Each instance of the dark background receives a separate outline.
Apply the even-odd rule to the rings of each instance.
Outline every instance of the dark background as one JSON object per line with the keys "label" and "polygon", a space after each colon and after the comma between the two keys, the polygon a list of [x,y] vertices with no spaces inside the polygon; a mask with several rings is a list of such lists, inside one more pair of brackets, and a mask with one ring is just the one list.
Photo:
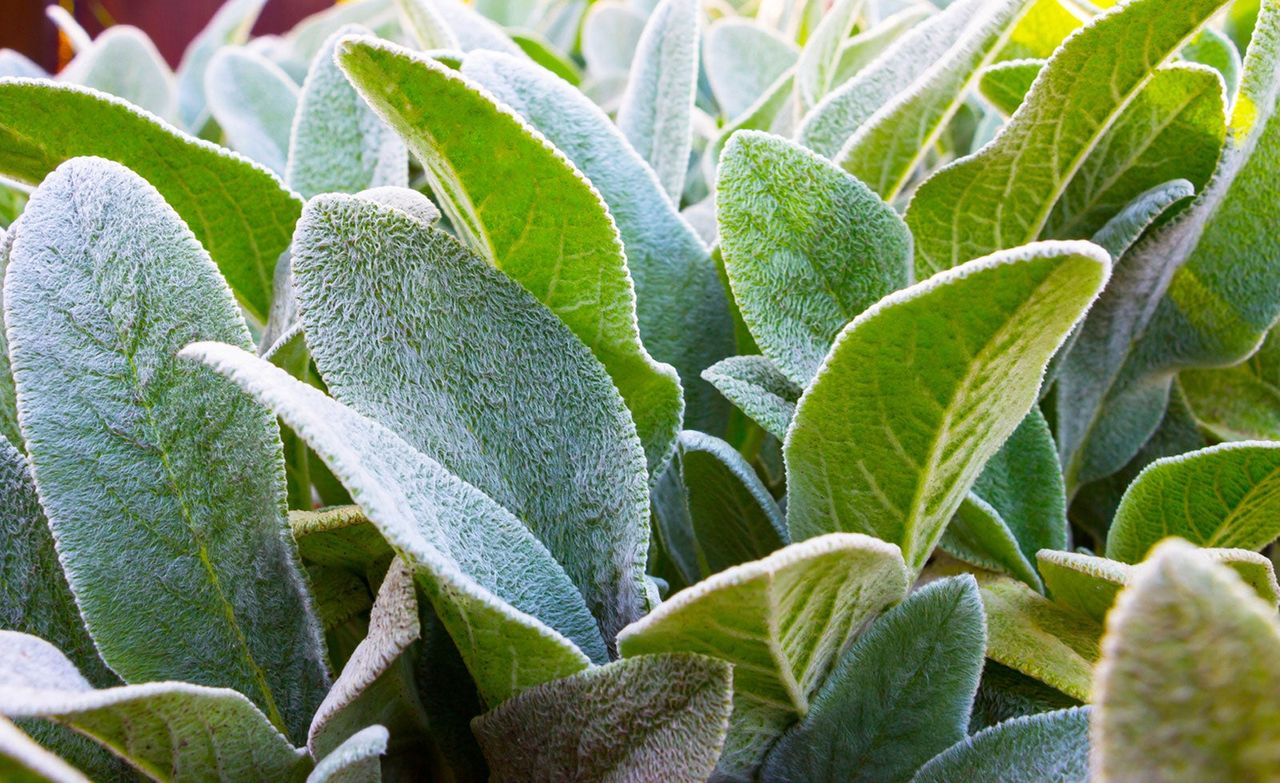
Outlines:
{"label": "dark background", "polygon": [[[111,23],[130,24],[139,27],[149,35],[172,67],[177,65],[187,44],[203,27],[223,0],[60,0],[0,0],[0,46],[20,51],[52,72],[70,55],[65,51],[60,52],[56,28],[45,16],[44,7],[51,4],[64,5],[93,37]],[[334,0],[268,0],[253,33],[258,34],[283,32],[303,17],[332,5]]]}

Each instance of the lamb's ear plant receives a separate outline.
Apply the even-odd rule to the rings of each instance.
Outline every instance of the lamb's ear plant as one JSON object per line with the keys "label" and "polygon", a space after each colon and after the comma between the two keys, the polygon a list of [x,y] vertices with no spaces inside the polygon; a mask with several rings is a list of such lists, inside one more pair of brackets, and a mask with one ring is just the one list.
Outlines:
{"label": "lamb's ear plant", "polygon": [[502,0],[350,0],[274,36],[250,35],[264,0],[229,0],[171,69],[140,29],[115,26],[93,38],[60,8],[50,12],[75,57],[54,75],[11,50],[0,55],[0,779],[51,781],[897,781],[1268,781],[1280,766],[1280,591],[1273,560],[1280,532],[1280,247],[1276,102],[1280,94],[1280,0],[913,0],[506,2]]}

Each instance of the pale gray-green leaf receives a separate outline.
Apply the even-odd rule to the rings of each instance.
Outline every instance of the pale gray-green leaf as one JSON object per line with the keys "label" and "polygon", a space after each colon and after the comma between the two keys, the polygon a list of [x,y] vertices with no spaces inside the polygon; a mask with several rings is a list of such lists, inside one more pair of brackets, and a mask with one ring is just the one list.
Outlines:
{"label": "pale gray-green leaf", "polygon": [[979,79],[978,88],[984,98],[1006,116],[1011,116],[1020,106],[1031,86],[1044,67],[1046,61],[1037,59],[1015,59],[1000,62],[990,66],[983,71]]}
{"label": "pale gray-green leaf", "polygon": [[371,725],[354,734],[322,759],[318,763],[307,778],[305,783],[381,783],[382,778],[380,758],[386,751],[390,736],[387,728],[380,725]]}
{"label": "pale gray-green leaf", "polygon": [[459,50],[461,46],[458,38],[440,13],[432,0],[395,0],[401,27],[423,50]]}
{"label": "pale gray-green leaf", "polygon": [[42,746],[7,719],[0,716],[0,778],[13,783],[92,783],[85,775],[62,759]]}
{"label": "pale gray-green leaf", "polygon": [[982,781],[986,783],[1033,783],[1037,781],[1053,781],[1057,783],[1089,783],[1089,707],[1079,707],[1010,719],[962,740],[933,759],[918,772],[911,783],[953,783],[957,781]]}
{"label": "pale gray-green leaf", "polygon": [[141,29],[127,25],[113,25],[100,34],[90,47],[80,52],[58,75],[59,79],[115,95],[159,117],[170,119],[175,113],[175,83],[174,76],[151,40]]}
{"label": "pale gray-green leaf", "polygon": [[209,63],[217,50],[225,45],[243,44],[267,0],[227,0],[217,11],[209,22],[189,44],[178,67],[176,80],[178,117],[183,128],[197,134],[209,120],[209,113],[205,92],[205,73]]}
{"label": "pale gray-green leaf", "polygon": [[1198,422],[1220,440],[1280,440],[1280,332],[1273,327],[1258,350],[1246,361],[1228,368],[1187,370],[1179,374],[1179,382]]}
{"label": "pale gray-green leaf", "polygon": [[261,163],[280,176],[284,173],[288,155],[290,135],[298,100],[298,87],[283,70],[266,58],[245,48],[225,47],[216,53],[207,68],[205,91],[209,109],[223,131],[231,148]]}
{"label": "pale gray-green leaf", "polygon": [[796,90],[801,111],[806,113],[825,96],[832,86],[839,63],[840,49],[861,12],[865,0],[835,0],[826,7],[820,21],[806,41],[796,63]]}
{"label": "pale gray-green leaf", "polygon": [[623,0],[603,0],[592,4],[586,14],[581,34],[581,49],[589,74],[597,78],[619,74],[625,75],[629,69],[641,34],[644,27],[646,17]]}
{"label": "pale gray-green leaf", "polygon": [[1205,28],[1181,50],[1181,57],[1186,60],[1208,66],[1219,72],[1224,80],[1228,105],[1232,102],[1239,88],[1243,67],[1239,51],[1228,36],[1212,28]]}
{"label": "pale gray-green leaf", "polygon": [[766,28],[742,17],[725,17],[709,25],[703,43],[703,65],[714,97],[724,119],[735,119],[748,110],[796,61],[799,52],[794,45]]}
{"label": "pale gray-green leaf", "polygon": [[987,657],[1055,688],[1081,701],[1088,701],[1093,667],[1099,655],[1098,643],[1103,631],[1100,623],[1087,614],[1049,600],[1020,582],[1002,576],[983,582],[982,593],[987,620],[988,638]]}
{"label": "pale gray-green leaf", "polygon": [[764,356],[736,356],[724,359],[703,372],[703,377],[731,402],[778,440],[783,440],[794,416],[796,403],[803,390],[794,384]]}
{"label": "pale gray-green leaf", "polygon": [[938,545],[944,552],[961,561],[991,571],[1008,574],[1022,581],[1035,590],[1042,591],[1043,585],[1032,563],[1019,548],[1019,542],[999,512],[978,495],[970,493],[960,505],[950,521]]}

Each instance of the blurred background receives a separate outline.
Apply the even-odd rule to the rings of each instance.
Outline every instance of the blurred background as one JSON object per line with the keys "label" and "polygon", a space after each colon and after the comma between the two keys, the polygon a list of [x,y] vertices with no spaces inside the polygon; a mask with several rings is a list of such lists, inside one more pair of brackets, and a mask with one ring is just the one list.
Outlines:
{"label": "blurred background", "polygon": [[[170,65],[176,67],[188,42],[205,26],[223,0],[60,0],[60,4],[93,36],[112,24],[129,24],[139,27],[149,35]],[[55,0],[0,0],[0,48],[7,47],[22,52],[47,70],[54,71],[70,57],[71,52],[59,39],[56,28],[46,16],[44,8]],[[304,17],[333,4],[333,0],[270,0],[254,28],[254,35],[283,32]]]}

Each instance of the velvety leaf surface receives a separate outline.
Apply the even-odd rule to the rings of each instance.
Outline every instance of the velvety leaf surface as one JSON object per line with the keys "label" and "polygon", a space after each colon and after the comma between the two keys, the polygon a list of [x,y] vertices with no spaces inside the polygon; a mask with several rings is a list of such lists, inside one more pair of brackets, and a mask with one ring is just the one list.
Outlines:
{"label": "velvety leaf surface", "polygon": [[1012,575],[1039,592],[1044,587],[1032,563],[1019,548],[1019,543],[998,511],[976,494],[971,493],[960,505],[948,525],[938,545],[944,552],[959,560],[991,571]]}
{"label": "velvety leaf surface", "polygon": [[178,113],[182,128],[197,134],[210,118],[205,91],[206,70],[216,51],[224,45],[244,43],[267,0],[227,0],[215,13],[212,19],[189,44],[177,69]]}
{"label": "velvety leaf surface", "polygon": [[806,112],[821,100],[831,88],[839,62],[840,48],[865,4],[865,0],[836,0],[826,7],[821,19],[805,43],[796,63],[796,91],[801,111]]}
{"label": "velvety leaf surface", "polygon": [[1235,576],[1186,543],[1172,541],[1159,546],[1120,596],[1109,617],[1094,688],[1097,713],[1091,727],[1093,777],[1102,781],[1133,780],[1201,781],[1266,780],[1280,767],[1280,671],[1275,662],[1280,651],[1280,627],[1274,607],[1263,603]]}
{"label": "velvety leaf surface", "polygon": [[1219,72],[1224,81],[1228,103],[1232,101],[1237,93],[1242,75],[1243,66],[1240,54],[1235,45],[1227,35],[1212,28],[1206,28],[1194,37],[1181,51],[1181,57],[1186,60],[1207,66]]}
{"label": "velvety leaf surface", "polygon": [[962,740],[927,763],[913,779],[913,783],[948,783],[967,780],[995,783],[1030,783],[1034,781],[1054,781],[1058,783],[1089,783],[1089,707],[1079,707],[1011,719]]}
{"label": "velvety leaf surface", "polygon": [[236,688],[252,698],[274,722],[298,738],[328,682],[322,642],[286,525],[284,473],[278,430],[272,418],[222,379],[173,360],[177,350],[191,340],[216,339],[250,347],[247,327],[216,268],[177,215],[146,182],[120,165],[99,159],[77,159],[60,166],[33,195],[14,246],[4,292],[11,357],[21,422],[42,504],[48,515],[72,591],[104,661],[127,682],[172,679]]}
{"label": "velvety leaf surface", "polygon": [[733,664],[735,712],[720,769],[728,774],[749,774],[784,727],[808,712],[811,698],[828,666],[862,623],[905,596],[909,576],[896,546],[864,535],[833,534],[786,547],[764,559],[733,567],[673,596],[619,636],[619,649],[625,657],[667,652],[692,652],[718,657]]}
{"label": "velvety leaf surface", "polygon": [[1021,104],[1027,93],[1045,65],[1045,61],[1036,59],[1005,60],[993,65],[984,70],[979,79],[978,88],[982,95],[1006,116],[1012,115]]}
{"label": "velvety leaf surface", "polygon": [[675,783],[701,783],[712,773],[723,743],[732,707],[732,668],[721,660],[690,654],[659,654],[630,658],[531,689],[472,721],[472,726],[488,760],[493,780],[528,781],[604,780],[631,783],[660,780]]}
{"label": "velvety leaf surface", "polygon": [[625,79],[647,17],[625,0],[600,0],[589,7],[585,17],[581,34],[581,50],[590,75],[600,77],[620,74]]}
{"label": "velvety leaf surface", "polygon": [[496,704],[530,686],[571,674],[607,657],[596,626],[580,595],[558,564],[519,520],[379,424],[367,419],[247,352],[216,343],[198,343],[184,350],[183,355],[214,367],[283,419],[330,467],[398,554],[416,568],[416,578],[452,636],[486,700]]}
{"label": "velvety leaf surface", "polygon": [[299,94],[297,111],[292,125],[285,181],[306,198],[328,192],[352,193],[381,186],[406,186],[408,182],[408,154],[404,142],[359,96],[333,58],[339,40],[350,35],[369,34],[369,30],[356,24],[340,27],[327,39],[314,59]]}
{"label": "velvety leaf surface", "polygon": [[1032,678],[987,658],[984,665],[970,720],[969,732],[974,733],[1011,719],[1079,706],[1081,702]]}
{"label": "velvety leaf surface", "polygon": [[1273,328],[1268,334],[1260,348],[1244,362],[1228,368],[1185,371],[1179,374],[1179,383],[1199,423],[1221,440],[1280,440],[1280,333]]}
{"label": "velvety leaf surface", "polygon": [[317,511],[289,511],[290,528],[304,562],[345,570],[371,579],[381,578],[395,553],[375,526],[357,505],[328,507]]}
{"label": "velvety leaf surface", "polygon": [[45,718],[74,728],[108,747],[152,778],[163,781],[212,781],[226,778],[249,781],[299,780],[309,766],[304,751],[295,748],[247,698],[237,691],[178,682],[157,682],[95,690],[57,649],[37,637],[0,630],[0,713],[9,718]]}
{"label": "velvety leaf surface", "polygon": [[320,761],[306,779],[306,783],[380,783],[382,779],[380,758],[386,751],[389,738],[388,729],[379,725],[372,725],[354,734]]}
{"label": "velvety leaf surface", "polygon": [[267,167],[278,175],[283,175],[289,151],[289,139],[298,100],[298,87],[283,70],[263,56],[244,48],[226,47],[215,54],[208,66],[206,77],[206,100],[212,115],[224,132],[228,146]]}
{"label": "velvety leaf surface", "polygon": [[723,431],[728,409],[699,373],[734,351],[732,322],[726,295],[706,246],[676,211],[652,172],[604,113],[578,91],[529,62],[492,52],[476,52],[466,57],[461,73],[489,91],[504,105],[509,106],[567,156],[600,193],[618,227],[635,287],[639,332],[652,356],[675,367],[683,382],[686,403],[685,426],[709,432]]}
{"label": "velvety leaf surface", "polygon": [[733,356],[720,361],[703,372],[703,377],[731,402],[769,433],[780,440],[785,437],[795,411],[795,405],[801,394],[801,389],[779,371],[775,365],[763,356]]}
{"label": "velvety leaf surface", "polygon": [[90,783],[89,778],[55,754],[47,750],[7,719],[0,717],[0,778],[13,783]]}
{"label": "velvety leaf surface", "polygon": [[795,63],[799,52],[794,45],[767,28],[741,17],[723,17],[709,26],[703,42],[702,61],[713,94],[724,118],[731,119],[741,116]]}
{"label": "velvety leaf surface", "polygon": [[1035,401],[1044,366],[1108,278],[1107,254],[1089,243],[1043,243],[977,260],[943,276],[891,295],[847,325],[800,402],[786,441],[789,527],[796,540],[832,530],[859,530],[899,544],[911,569],[919,571],[986,461],[1015,429]]}
{"label": "velvety leaf surface", "polygon": [[849,38],[842,44],[833,84],[839,87],[874,61],[896,40],[920,22],[935,14],[939,10],[931,5],[915,4],[908,6]]}
{"label": "velvety leaf surface", "polygon": [[629,142],[652,167],[667,194],[678,204],[683,190],[692,142],[692,111],[697,87],[701,12],[697,0],[662,0],[649,16],[637,44],[627,84],[617,115],[618,127]]}
{"label": "velvety leaf surface", "polygon": [[779,137],[752,131],[736,133],[721,156],[717,193],[718,222],[726,271],[742,316],[763,353],[797,385],[806,386],[822,362],[838,332],[878,300],[910,282],[911,238],[898,214],[860,182],[809,151]]}
{"label": "velvety leaf surface", "polygon": [[618,232],[600,196],[566,158],[510,111],[446,67],[385,42],[364,39],[347,41],[338,48],[338,62],[367,101],[402,135],[419,158],[447,216],[460,236],[481,256],[492,261],[554,311],[602,361],[631,411],[652,471],[668,459],[680,424],[682,412],[678,377],[670,367],[655,362],[642,345],[636,323],[635,296]]}
{"label": "velvety leaf surface", "polygon": [[293,268],[307,339],[318,368],[335,398],[390,429],[521,518],[567,570],[611,641],[619,629],[644,613],[643,579],[649,527],[644,455],[625,406],[600,363],[556,317],[526,291],[442,231],[362,199],[328,195],[309,202],[295,238]]}
{"label": "velvety leaf surface", "polygon": [[1098,659],[1098,644],[1102,629],[1098,622],[1085,614],[1052,602],[1019,582],[1002,577],[983,583],[982,594],[987,617],[988,640],[987,657],[1043,682],[1081,701],[1088,701],[1093,663]]}
{"label": "velvety leaf surface", "polygon": [[970,575],[935,581],[917,590],[871,625],[840,658],[818,692],[807,715],[773,747],[762,770],[763,780],[800,782],[909,781],[917,769],[936,754],[965,737],[985,650],[985,624],[977,584]]}
{"label": "velvety leaf surface", "polygon": [[423,50],[460,50],[460,41],[431,0],[395,0],[402,30]]}
{"label": "velvety leaf surface", "polygon": [[141,29],[128,25],[113,25],[102,32],[89,47],[80,52],[57,74],[60,80],[84,86],[119,97],[152,114],[167,119],[173,116],[175,108],[175,85],[174,76],[153,43]]}
{"label": "velvety leaf surface", "polygon": [[287,248],[302,202],[263,168],[210,143],[194,139],[116,99],[83,88],[40,81],[0,80],[0,174],[34,186],[69,157],[100,155],[128,167],[147,180],[182,219],[211,256],[244,307],[256,318],[264,319],[270,303],[272,276],[277,258]]}

